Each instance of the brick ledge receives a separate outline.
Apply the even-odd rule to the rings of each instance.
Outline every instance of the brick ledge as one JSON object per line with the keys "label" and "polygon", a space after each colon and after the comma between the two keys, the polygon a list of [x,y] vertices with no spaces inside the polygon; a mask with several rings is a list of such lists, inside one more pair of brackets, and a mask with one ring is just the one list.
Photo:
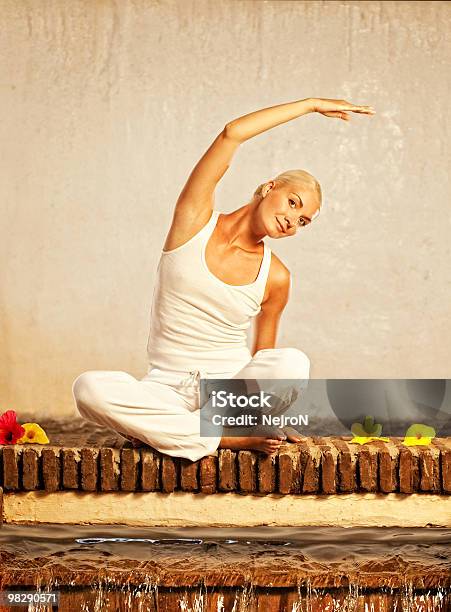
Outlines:
{"label": "brick ledge", "polygon": [[196,462],[168,456],[147,447],[136,449],[120,435],[76,419],[70,422],[41,422],[52,444],[42,445],[25,444],[0,446],[0,485],[5,492],[42,490],[49,492],[68,490],[79,490],[87,492],[141,491],[170,493],[177,491],[204,493],[231,492],[266,495],[273,493],[301,495],[311,494],[366,493],[428,493],[447,495],[451,493],[451,437],[434,439],[429,446],[407,447],[401,445],[402,438],[391,438],[389,443],[376,441],[361,446],[349,443],[351,436],[305,438],[298,444],[284,443],[278,453],[269,457],[258,452],[222,449]]}

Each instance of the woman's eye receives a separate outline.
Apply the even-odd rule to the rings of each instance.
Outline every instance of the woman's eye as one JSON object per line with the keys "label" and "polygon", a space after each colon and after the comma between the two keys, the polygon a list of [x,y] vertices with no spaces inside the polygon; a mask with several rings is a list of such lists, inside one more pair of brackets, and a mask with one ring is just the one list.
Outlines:
{"label": "woman's eye", "polygon": [[295,208],[296,204],[294,200],[290,199],[289,201],[291,206],[291,204],[295,204],[294,205]]}
{"label": "woman's eye", "polygon": [[305,220],[301,217],[298,222],[298,223],[302,228],[305,224]]}

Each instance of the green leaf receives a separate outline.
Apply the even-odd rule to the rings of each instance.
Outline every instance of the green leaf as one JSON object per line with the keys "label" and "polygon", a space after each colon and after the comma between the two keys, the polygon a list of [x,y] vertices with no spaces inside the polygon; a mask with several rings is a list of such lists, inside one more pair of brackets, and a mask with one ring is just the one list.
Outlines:
{"label": "green leaf", "polygon": [[375,437],[379,437],[382,432],[382,425],[374,422],[374,417],[370,416],[366,416],[364,419],[363,424],[357,422],[352,424],[351,431],[356,437],[366,437],[370,436]]}

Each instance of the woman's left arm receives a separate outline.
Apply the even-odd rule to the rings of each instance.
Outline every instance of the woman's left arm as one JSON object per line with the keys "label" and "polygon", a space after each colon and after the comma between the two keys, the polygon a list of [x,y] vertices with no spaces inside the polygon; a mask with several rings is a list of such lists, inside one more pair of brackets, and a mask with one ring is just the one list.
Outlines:
{"label": "woman's left arm", "polygon": [[[267,348],[275,348],[279,323],[282,312],[288,302],[291,284],[291,276],[289,271],[279,260],[275,265],[268,280],[270,283],[268,294],[261,305],[261,310],[255,320],[255,330],[252,353],[253,357],[257,351]],[[277,260],[273,253],[273,258]]]}

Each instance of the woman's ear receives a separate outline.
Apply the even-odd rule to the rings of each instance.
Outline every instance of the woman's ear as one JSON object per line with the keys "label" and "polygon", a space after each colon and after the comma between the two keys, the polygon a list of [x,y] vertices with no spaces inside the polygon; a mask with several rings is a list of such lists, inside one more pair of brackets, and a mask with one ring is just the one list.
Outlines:
{"label": "woman's ear", "polygon": [[262,190],[262,197],[265,197],[270,190],[275,186],[275,182],[273,181],[269,181],[269,182],[265,184],[264,188]]}

